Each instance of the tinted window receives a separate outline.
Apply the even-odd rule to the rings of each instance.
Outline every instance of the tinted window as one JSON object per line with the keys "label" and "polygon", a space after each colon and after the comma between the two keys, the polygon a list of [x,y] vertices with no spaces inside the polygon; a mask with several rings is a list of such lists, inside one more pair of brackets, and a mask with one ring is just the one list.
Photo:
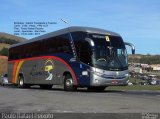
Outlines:
{"label": "tinted window", "polygon": [[[121,37],[119,36],[113,36],[101,34],[89,34],[89,36],[92,40],[93,38],[93,42],[94,41],[96,45],[99,44],[104,44],[105,46],[109,46],[119,48],[125,48],[125,46]],[[109,41],[106,40],[106,35],[109,39]]]}
{"label": "tinted window", "polygon": [[50,38],[46,40],[45,41],[45,53],[49,54],[54,53],[63,53],[72,54],[71,45],[70,44],[69,35],[67,34],[65,35],[58,36],[51,38]]}
{"label": "tinted window", "polygon": [[86,41],[85,40],[86,36],[87,38],[87,32],[73,32],[71,33],[73,38],[76,49],[77,55],[78,55],[78,59],[82,62],[86,64],[92,64],[91,61],[91,57],[92,53],[91,52],[91,48],[88,42]]}
{"label": "tinted window", "polygon": [[67,34],[63,35],[62,35],[54,37],[47,39],[45,39],[37,41],[30,43],[29,43],[19,46],[11,48],[10,47],[9,54],[9,60],[12,60],[26,58],[40,56],[49,54],[58,53],[63,53],[72,54],[71,46],[70,44],[69,35]]}
{"label": "tinted window", "polygon": [[91,48],[88,42],[83,40],[76,40],[75,43],[75,45],[78,57],[80,61],[86,64],[91,64],[91,54],[92,56]]}

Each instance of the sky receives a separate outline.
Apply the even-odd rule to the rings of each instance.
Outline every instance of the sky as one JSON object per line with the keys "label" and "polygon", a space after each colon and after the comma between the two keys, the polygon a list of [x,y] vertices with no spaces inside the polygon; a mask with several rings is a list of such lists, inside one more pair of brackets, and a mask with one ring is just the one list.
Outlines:
{"label": "sky", "polygon": [[[143,54],[160,55],[160,0],[1,0],[0,15],[0,32],[4,32],[14,34],[14,22],[55,22],[56,24],[48,26],[45,30],[47,33],[61,29],[70,26],[86,26],[100,28],[112,31],[120,34],[125,42],[129,42],[135,45],[136,49],[136,54]],[[25,38],[30,39],[38,35],[19,35]],[[61,21],[61,19],[67,19],[68,25]]]}

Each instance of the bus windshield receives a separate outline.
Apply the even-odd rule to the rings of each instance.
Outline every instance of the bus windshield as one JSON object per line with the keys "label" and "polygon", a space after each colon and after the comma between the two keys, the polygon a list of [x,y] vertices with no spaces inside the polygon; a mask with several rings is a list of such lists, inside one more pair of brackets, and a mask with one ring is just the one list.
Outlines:
{"label": "bus windshield", "polygon": [[95,67],[106,70],[126,70],[128,66],[127,59],[127,53],[125,47],[125,46],[121,37],[117,36],[109,36],[93,34],[93,35],[90,36],[93,41],[94,41],[93,54],[92,59],[94,67]]}

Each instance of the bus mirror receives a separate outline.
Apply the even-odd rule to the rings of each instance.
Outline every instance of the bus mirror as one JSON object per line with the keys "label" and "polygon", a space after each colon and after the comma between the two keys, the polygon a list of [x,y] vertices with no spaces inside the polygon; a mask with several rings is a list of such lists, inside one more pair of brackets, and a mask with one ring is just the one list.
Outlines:
{"label": "bus mirror", "polygon": [[93,40],[89,38],[85,38],[85,42],[86,41],[91,45],[89,46],[94,46],[94,44]]}
{"label": "bus mirror", "polygon": [[130,46],[132,50],[132,54],[135,54],[135,46],[133,44],[126,42],[124,42],[124,44]]}
{"label": "bus mirror", "polygon": [[132,54],[135,54],[135,49],[132,49]]}

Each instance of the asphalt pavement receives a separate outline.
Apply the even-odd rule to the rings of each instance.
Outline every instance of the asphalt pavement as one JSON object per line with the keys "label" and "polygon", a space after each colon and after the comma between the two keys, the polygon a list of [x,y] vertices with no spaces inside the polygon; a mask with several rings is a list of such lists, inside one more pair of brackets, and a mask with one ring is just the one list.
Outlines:
{"label": "asphalt pavement", "polygon": [[119,118],[121,114],[136,114],[141,116],[142,118],[142,114],[150,113],[154,113],[159,114],[160,112],[160,91],[133,91],[111,90],[106,90],[102,92],[90,92],[85,89],[79,89],[78,91],[74,92],[70,92],[62,91],[64,90],[60,87],[54,87],[53,85],[53,89],[49,90],[40,89],[39,87],[34,87],[27,89],[21,89],[17,88],[14,86],[9,85],[4,87],[0,86],[0,112],[3,113],[45,113],[72,114],[72,116],[77,113],[81,116],[81,113],[86,114],[91,114],[91,118],[94,118],[92,117],[95,113],[96,114],[94,117],[98,116],[99,118],[98,114],[103,113],[104,115],[109,114],[113,115],[112,113],[118,114]]}

